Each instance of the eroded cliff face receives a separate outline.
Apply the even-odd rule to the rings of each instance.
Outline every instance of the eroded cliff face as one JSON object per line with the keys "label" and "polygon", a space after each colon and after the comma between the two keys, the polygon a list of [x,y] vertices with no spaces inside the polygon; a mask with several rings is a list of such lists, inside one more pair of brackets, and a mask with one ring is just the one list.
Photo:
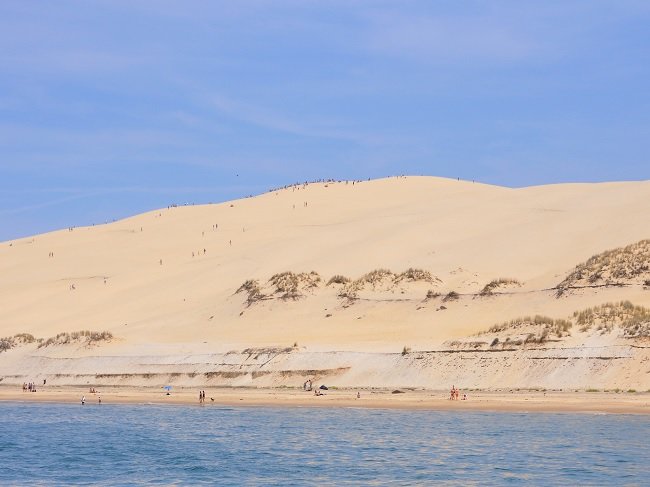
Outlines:
{"label": "eroded cliff face", "polygon": [[46,353],[27,346],[7,352],[0,360],[1,384],[14,385],[45,379],[49,385],[161,387],[167,385],[190,387],[301,387],[306,380],[335,387],[376,388],[411,387],[430,389],[447,389],[450,384],[477,389],[535,388],[568,390],[589,388],[650,390],[650,344],[648,340],[612,338],[579,342],[575,340],[492,348],[474,347],[470,341],[466,347],[454,343],[452,347],[431,351],[405,351],[401,353],[376,353],[343,351],[315,352],[298,348],[260,348],[222,353],[137,355],[137,350],[122,349],[120,355],[105,355],[106,350],[96,349],[80,357],[74,345],[60,345]]}

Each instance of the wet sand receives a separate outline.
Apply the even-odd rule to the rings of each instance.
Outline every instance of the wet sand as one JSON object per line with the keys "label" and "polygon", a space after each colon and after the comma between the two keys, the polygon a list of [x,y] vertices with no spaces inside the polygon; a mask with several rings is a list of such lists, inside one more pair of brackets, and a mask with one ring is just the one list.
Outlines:
{"label": "wet sand", "polygon": [[[312,407],[348,407],[392,409],[513,412],[570,412],[593,413],[650,414],[650,393],[577,392],[509,391],[467,391],[467,400],[450,401],[446,391],[410,390],[395,394],[388,390],[359,390],[361,398],[357,399],[357,389],[352,390],[342,389],[324,391],[323,395],[317,396],[310,392],[294,389],[219,388],[206,390],[206,400],[203,407],[220,406]],[[0,391],[0,401],[69,403],[80,404],[81,397],[85,396],[87,406],[96,406],[100,396],[103,404],[188,405],[199,405],[199,389],[173,389],[168,396],[164,390],[153,388],[102,388],[93,394],[86,389],[70,387],[41,387],[35,393],[23,392],[14,386],[1,386]]]}

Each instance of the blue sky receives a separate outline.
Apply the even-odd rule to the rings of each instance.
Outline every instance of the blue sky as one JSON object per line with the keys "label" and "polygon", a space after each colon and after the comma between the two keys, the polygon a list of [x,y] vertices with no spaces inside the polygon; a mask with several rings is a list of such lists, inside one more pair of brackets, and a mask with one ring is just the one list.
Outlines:
{"label": "blue sky", "polygon": [[398,174],[421,174],[466,178],[500,185],[519,186],[560,182],[650,179],[650,2],[642,1],[347,1],[92,1],[29,2],[4,0],[0,5],[0,240],[71,226],[103,222],[174,203],[220,201],[264,191],[277,185],[319,178],[364,178]]}

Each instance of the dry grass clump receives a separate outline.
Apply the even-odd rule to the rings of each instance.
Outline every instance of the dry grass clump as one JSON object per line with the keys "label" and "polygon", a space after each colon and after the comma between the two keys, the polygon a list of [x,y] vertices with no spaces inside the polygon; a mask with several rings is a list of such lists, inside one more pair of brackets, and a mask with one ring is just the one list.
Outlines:
{"label": "dry grass clump", "polygon": [[328,285],[335,283],[344,285],[339,292],[339,297],[350,300],[356,300],[360,291],[370,287],[374,290],[389,290],[403,282],[411,283],[416,282],[424,282],[428,283],[443,282],[426,270],[414,268],[410,268],[401,273],[396,274],[387,269],[380,268],[369,272],[354,281],[351,281],[343,276],[334,276],[328,283]]}
{"label": "dry grass clump", "polygon": [[308,273],[302,273],[298,275],[299,279],[302,286],[308,289],[315,288],[319,286],[322,281],[322,279],[316,271],[312,271]]}
{"label": "dry grass clump", "polygon": [[20,333],[13,336],[5,337],[0,338],[0,353],[11,349],[19,345],[32,343],[36,340],[34,336],[30,334],[26,333]]}
{"label": "dry grass clump", "polygon": [[589,308],[579,312],[575,312],[573,316],[577,324],[583,332],[587,331],[594,327],[603,334],[611,332],[617,325],[622,331],[624,336],[630,338],[637,338],[650,337],[650,309],[640,306],[635,306],[629,301],[622,301],[617,303],[606,303],[602,305]]}
{"label": "dry grass clump", "polygon": [[399,274],[394,277],[394,281],[398,283],[402,281],[413,282],[418,282],[418,281],[431,283],[435,281],[441,281],[437,278],[434,278],[429,271],[414,268],[410,268],[405,271]]}
{"label": "dry grass clump", "polygon": [[458,350],[479,350],[483,348],[487,345],[487,342],[481,341],[465,341],[453,340],[444,344],[450,348]]}
{"label": "dry grass clump", "polygon": [[338,284],[343,285],[348,284],[351,280],[348,278],[342,275],[335,275],[328,281],[326,285],[329,286],[334,284]]}
{"label": "dry grass clump", "polygon": [[496,337],[490,347],[498,346],[515,345],[530,342],[542,343],[552,336],[560,338],[570,335],[570,331],[575,323],[581,333],[594,329],[601,334],[611,333],[616,327],[622,332],[622,336],[626,338],[650,338],[650,309],[635,305],[628,301],[621,301],[616,303],[608,303],[574,312],[570,319],[553,319],[549,317],[540,315],[523,317],[495,325],[478,335],[508,333],[526,337],[522,340],[513,341],[508,337],[504,342],[501,337]]}
{"label": "dry grass clump", "polygon": [[301,290],[314,288],[318,286],[322,279],[315,271],[308,273],[301,273],[297,274],[289,271],[273,275],[268,281],[274,289],[272,294],[279,295],[279,299],[287,300],[291,299],[296,300],[303,296]]}
{"label": "dry grass clump", "polygon": [[239,287],[235,293],[246,292],[247,294],[247,298],[246,302],[248,308],[253,304],[267,297],[263,294],[257,280],[247,280]]}
{"label": "dry grass clump", "polygon": [[426,299],[433,299],[437,298],[441,296],[441,293],[437,292],[433,290],[428,290],[426,295]]}
{"label": "dry grass clump", "polygon": [[97,332],[86,330],[80,330],[82,331],[70,332],[62,332],[39,343],[38,348],[46,347],[52,345],[62,345],[76,342],[85,341],[87,345],[92,345],[92,344],[104,341],[110,341],[113,337],[112,333],[107,331]]}
{"label": "dry grass clump", "polygon": [[486,333],[500,333],[505,331],[512,332],[522,329],[527,330],[534,329],[534,333],[528,333],[526,341],[531,341],[544,342],[552,335],[561,338],[570,334],[569,330],[574,326],[571,321],[563,319],[555,319],[545,316],[537,315],[533,317],[528,316],[501,323],[490,327]]}
{"label": "dry grass clump", "polygon": [[506,278],[498,278],[490,282],[483,287],[479,294],[481,296],[489,296],[493,294],[496,289],[503,286],[508,286],[512,285],[521,286],[521,282],[516,279]]}
{"label": "dry grass clump", "polygon": [[9,350],[15,346],[14,344],[13,337],[3,337],[1,338],[0,339],[0,353]]}
{"label": "dry grass clump", "polygon": [[650,239],[646,239],[622,248],[612,249],[593,256],[585,262],[578,265],[557,287],[557,297],[561,296],[570,289],[574,287],[602,285],[621,285],[628,281],[632,281],[650,274]]}
{"label": "dry grass clump", "polygon": [[358,299],[358,293],[366,287],[366,285],[370,285],[374,289],[379,285],[388,281],[392,282],[396,276],[392,271],[385,269],[376,269],[353,281],[348,282],[340,289],[338,296],[349,301],[352,301]]}
{"label": "dry grass clump", "polygon": [[392,271],[385,269],[376,269],[366,274],[360,278],[355,281],[355,283],[364,284],[369,284],[374,287],[379,284],[386,280],[394,280],[395,275]]}
{"label": "dry grass clump", "polygon": [[34,336],[28,333],[21,333],[14,335],[13,339],[21,344],[27,344],[32,343],[37,340]]}
{"label": "dry grass clump", "polygon": [[356,279],[358,280],[348,282],[339,290],[338,297],[352,301],[358,299],[358,294],[364,287],[364,282],[360,279]]}
{"label": "dry grass clump", "polygon": [[276,294],[280,294],[281,299],[297,299],[300,295],[298,288],[299,282],[297,274],[289,271],[273,275],[268,281],[274,288],[273,293]]}
{"label": "dry grass clump", "polygon": [[458,300],[460,296],[456,291],[451,291],[447,294],[446,294],[442,300],[443,302],[447,302],[454,301]]}
{"label": "dry grass clump", "polygon": [[275,274],[268,280],[268,285],[272,289],[264,291],[258,280],[247,280],[235,291],[235,295],[244,291],[247,295],[246,303],[248,307],[255,303],[265,299],[271,299],[274,297],[284,300],[296,300],[303,296],[302,291],[314,288],[318,286],[322,279],[318,273],[314,271],[307,273],[296,273],[288,271]]}

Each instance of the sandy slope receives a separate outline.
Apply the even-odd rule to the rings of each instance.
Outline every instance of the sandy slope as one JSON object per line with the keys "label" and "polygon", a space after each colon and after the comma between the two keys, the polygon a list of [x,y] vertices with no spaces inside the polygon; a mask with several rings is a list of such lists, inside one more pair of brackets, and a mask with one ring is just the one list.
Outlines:
{"label": "sandy slope", "polygon": [[[338,350],[372,353],[396,353],[405,345],[417,350],[438,350],[445,341],[479,332],[494,323],[522,315],[540,313],[561,319],[578,309],[624,298],[650,307],[650,292],[640,287],[596,289],[555,298],[552,288],[578,263],[599,252],[650,237],[650,182],[558,185],[513,189],[431,177],[406,177],[355,183],[321,183],[289,188],[254,197],[216,205],[186,206],[158,210],[106,225],[65,230],[0,244],[0,337],[23,332],[46,338],[59,332],[85,329],[111,331],[117,338],[103,346],[24,347],[0,354],[0,375],[17,375],[31,363],[42,364],[33,374],[56,374],[59,366],[38,363],[39,356],[62,359],[81,356],[116,357],[126,365],[147,356],[191,356],[270,346],[291,347],[296,341],[303,353]],[[244,295],[234,293],[247,279],[258,279],[264,284],[273,273],[317,271],[325,281],[337,273],[353,278],[380,267],[400,272],[412,266],[428,270],[442,282],[417,283],[367,295],[347,308],[334,287],[322,285],[297,301],[265,300],[246,308]],[[489,298],[474,296],[488,281],[500,277],[515,278],[524,283],[510,294]],[[428,288],[443,293],[458,291],[462,297],[440,309],[441,301],[423,301]],[[627,383],[650,387],[644,354],[635,370]],[[92,370],[79,364],[73,373],[101,373],[104,362],[98,359]]]}

